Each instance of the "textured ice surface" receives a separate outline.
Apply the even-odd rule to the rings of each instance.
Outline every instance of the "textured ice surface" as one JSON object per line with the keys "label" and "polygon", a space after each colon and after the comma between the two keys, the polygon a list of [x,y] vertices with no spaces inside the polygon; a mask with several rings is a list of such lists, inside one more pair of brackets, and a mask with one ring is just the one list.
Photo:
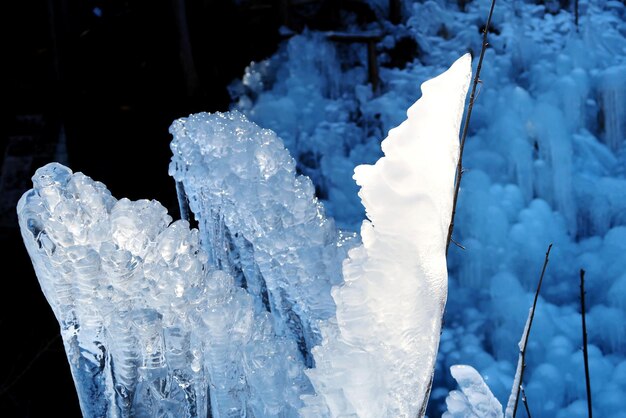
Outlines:
{"label": "textured ice surface", "polygon": [[171,146],[173,153],[170,172],[188,199],[191,211],[198,221],[202,245],[208,252],[213,265],[229,272],[254,298],[258,308],[272,313],[277,332],[297,342],[305,365],[313,365],[310,349],[321,341],[318,322],[334,316],[335,307],[330,292],[331,285],[341,282],[340,267],[352,235],[338,235],[333,222],[325,217],[323,207],[315,198],[313,185],[307,177],[296,175],[294,160],[274,132],[259,127],[237,111],[226,113],[200,113],[175,121],[169,129],[174,137]]}
{"label": "textured ice surface", "polygon": [[33,189],[24,195],[18,205],[18,215],[23,237],[43,290],[58,320],[84,415],[92,417],[166,416],[175,417],[270,416],[295,415],[300,405],[300,392],[308,387],[294,342],[275,335],[274,325],[268,313],[258,308],[249,294],[238,286],[228,273],[206,268],[207,254],[200,248],[197,230],[190,230],[187,221],[173,221],[157,201],[116,199],[99,183],[80,173],[73,174],[67,167],[54,163],[39,169],[33,178]]}
{"label": "textured ice surface", "polygon": [[[369,219],[362,225],[363,246],[357,247],[354,235],[337,232],[332,221],[326,218],[308,177],[296,176],[294,162],[274,132],[261,129],[238,112],[193,115],[172,124],[174,158],[169,169],[176,180],[183,214],[193,213],[201,230],[190,229],[187,220],[173,222],[158,201],[114,199],[102,184],[55,162],[39,169],[33,178],[33,188],[19,201],[18,214],[23,237],[44,292],[58,318],[84,415],[89,416],[124,417],[137,416],[203,417],[272,416],[338,416],[355,412],[361,417],[413,415],[422,411],[430,384],[446,294],[445,240],[451,209],[453,179],[458,153],[458,132],[470,75],[470,59],[468,54],[456,62],[447,73],[422,85],[424,97],[408,110],[408,120],[391,132],[382,147],[387,156],[375,165],[357,167],[355,175]],[[314,365],[311,374],[317,394],[303,370]],[[342,283],[341,262],[350,248],[350,258],[344,262]],[[311,349],[323,341],[316,352],[316,365]]]}
{"label": "textured ice surface", "polygon": [[458,385],[461,391],[451,391],[446,399],[447,411],[443,414],[443,418],[503,418],[502,406],[499,401],[493,395],[481,376],[473,367],[464,365],[456,365],[451,367],[451,373]]}
{"label": "textured ice surface", "polygon": [[361,233],[363,245],[350,251],[343,267],[344,284],[333,288],[333,297],[337,305],[336,321],[326,323],[322,345],[313,349],[317,367],[307,372],[316,390],[316,397],[305,397],[306,407],[302,414],[311,417],[327,416],[392,417],[413,417],[423,413],[436,358],[442,317],[447,294],[446,240],[452,206],[454,175],[459,152],[458,134],[471,74],[471,57],[467,54],[455,62],[448,71],[422,85],[423,96],[407,111],[408,119],[390,132],[381,145],[385,155],[374,165],[363,165],[356,168],[354,177],[361,188],[360,194],[369,220],[363,222]]}

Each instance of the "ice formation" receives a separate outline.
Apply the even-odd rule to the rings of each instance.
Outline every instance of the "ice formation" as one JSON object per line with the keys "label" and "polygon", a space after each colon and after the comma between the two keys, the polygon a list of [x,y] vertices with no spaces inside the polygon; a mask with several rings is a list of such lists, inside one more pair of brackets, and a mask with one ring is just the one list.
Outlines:
{"label": "ice formation", "polygon": [[61,332],[84,416],[93,417],[168,416],[176,417],[267,416],[295,415],[301,404],[299,395],[310,388],[299,361],[295,342],[277,335],[270,314],[258,308],[248,292],[234,284],[234,278],[226,272],[207,268],[207,255],[200,247],[197,230],[190,230],[187,221],[174,221],[157,201],[114,199],[103,185],[80,173],[73,174],[67,167],[54,163],[38,169],[33,178],[33,189],[24,195],[18,205],[19,222],[24,240],[43,290],[61,326]]}
{"label": "ice formation", "polygon": [[330,286],[341,282],[341,262],[352,235],[338,235],[331,219],[325,217],[323,208],[315,196],[311,180],[296,173],[294,161],[274,132],[259,127],[240,113],[235,111],[227,113],[202,113],[179,119],[172,124],[171,131],[174,137],[171,146],[173,152],[170,173],[184,191],[191,210],[198,221],[202,245],[209,253],[213,266],[226,270],[236,277],[239,285],[246,288],[253,295],[258,306],[274,315],[277,332],[297,342],[305,365],[312,366],[311,348],[320,342],[319,322],[334,316],[335,306],[330,293]]}
{"label": "ice formation", "polygon": [[460,365],[454,365],[450,370],[453,377],[458,384],[461,391],[451,391],[446,399],[447,411],[443,414],[443,418],[503,418],[502,407],[500,403],[493,395],[481,376],[475,369],[470,366]]}
{"label": "ice formation", "polygon": [[[553,259],[542,294],[529,347],[524,385],[533,417],[565,418],[586,416],[584,376],[580,351],[580,315],[576,283],[580,267],[588,271],[589,349],[594,409],[599,416],[625,418],[623,400],[626,395],[626,329],[621,325],[626,314],[626,165],[625,124],[626,6],[617,0],[581,1],[579,27],[564,2],[498,1],[481,76],[483,84],[475,105],[464,160],[466,166],[456,220],[455,239],[465,245],[465,252],[451,247],[449,262],[449,297],[428,416],[438,416],[446,410],[445,399],[455,383],[447,372],[453,364],[472,364],[501,403],[506,403],[515,373],[519,340],[545,248],[550,241],[554,243]],[[486,0],[462,1],[430,0],[422,2],[403,2],[405,22],[401,25],[380,24],[386,35],[379,45],[381,88],[375,95],[368,86],[362,48],[334,45],[313,31],[289,38],[273,58],[251,65],[236,92],[234,107],[259,125],[274,129],[297,160],[297,169],[311,177],[317,194],[340,226],[356,229],[363,215],[351,176],[354,165],[375,162],[380,156],[378,141],[386,130],[401,123],[419,82],[441,72],[441,64],[453,61],[461,50],[480,50],[481,28],[491,3]],[[112,369],[123,348],[101,345],[114,355],[102,357],[92,342],[99,338],[96,316],[89,305],[74,303],[90,290],[89,269],[75,244],[65,247],[50,240],[48,235],[76,239],[86,233],[75,228],[67,235],[43,204],[21,220],[39,277],[58,278],[42,286],[60,320],[76,378],[84,394],[112,383],[114,378],[90,381],[85,370]],[[270,335],[277,317],[266,314],[271,300],[253,260],[251,241],[219,229],[212,235],[234,250],[232,258],[224,257],[224,247],[211,247],[208,227],[199,235],[213,266],[221,263],[229,273],[211,271],[203,273],[221,283],[247,312],[246,325],[264,321],[268,328],[258,338],[284,347],[285,356],[294,355],[298,377],[311,343],[298,345]],[[465,413],[475,407],[465,390],[485,394],[479,375],[454,372],[462,391],[450,395]],[[260,399],[247,388],[265,389],[263,384],[235,383],[237,372],[223,378],[223,400]],[[418,43],[414,58],[398,69],[389,62],[394,48],[405,37]],[[126,388],[120,385],[116,399],[82,405],[95,413],[124,400]],[[61,268],[43,255],[53,249],[82,262],[76,265],[64,262]],[[123,325],[134,323],[110,319],[105,328],[109,334],[130,335]],[[249,370],[228,340],[222,353],[233,354],[233,370]],[[44,200],[54,205],[60,195],[37,179]],[[121,366],[111,377],[130,382],[144,380]],[[346,27],[356,30],[382,29],[374,24],[360,24],[347,15]],[[110,245],[90,246],[89,257],[104,259]],[[332,315],[325,327],[327,340],[339,335],[340,324],[332,325]],[[386,15],[387,1],[368,0],[380,17]],[[278,333],[306,336],[303,328],[291,325]],[[107,273],[105,280],[124,283],[122,273]],[[311,393],[311,387],[299,378],[296,392]],[[319,339],[315,323],[310,321],[309,341]],[[74,324],[77,317],[89,319],[78,330]],[[302,407],[294,393],[291,411]],[[317,401],[325,409],[319,398],[308,398],[306,409]],[[120,253],[116,266],[130,256]],[[47,219],[45,233],[37,219]],[[111,227],[101,223],[85,230]],[[318,368],[331,367],[316,358]],[[246,329],[237,338],[247,342]],[[188,190],[180,182],[181,197]],[[85,283],[73,289],[75,279]],[[325,289],[336,283],[329,279]],[[268,398],[281,396],[273,391]]]}
{"label": "ice formation", "polygon": [[329,322],[324,329],[324,342],[313,350],[317,366],[307,372],[316,390],[316,396],[304,397],[307,405],[302,414],[312,417],[328,416],[391,417],[417,416],[423,413],[435,363],[442,317],[447,294],[446,239],[451,215],[455,169],[458,161],[460,124],[471,75],[471,57],[467,54],[452,65],[448,71],[422,84],[422,96],[407,112],[407,120],[391,131],[381,145],[385,155],[374,165],[362,165],[356,168],[354,178],[361,187],[360,196],[366,209],[368,220],[364,221],[361,230],[363,245],[350,251],[343,267],[344,284],[333,289],[333,297],[337,305],[336,321]]}
{"label": "ice formation", "polygon": [[296,175],[295,163],[275,133],[258,127],[238,112],[193,115],[174,122],[170,172],[176,181],[183,215],[192,213],[200,228],[190,230],[187,219],[174,222],[158,201],[115,199],[102,184],[55,162],[39,169],[33,177],[33,187],[17,204],[23,238],[45,294],[59,322],[83,412],[87,416],[127,417],[134,416],[341,416],[352,412],[362,417],[422,415],[430,388],[447,289],[446,238],[451,211],[455,167],[458,160],[458,134],[471,72],[468,53],[443,74],[422,84],[423,97],[407,111],[408,120],[392,131],[382,145],[385,157],[373,166],[360,166],[354,171],[368,218],[361,229],[363,245],[356,247],[355,235],[338,232],[318,201],[310,179]]}

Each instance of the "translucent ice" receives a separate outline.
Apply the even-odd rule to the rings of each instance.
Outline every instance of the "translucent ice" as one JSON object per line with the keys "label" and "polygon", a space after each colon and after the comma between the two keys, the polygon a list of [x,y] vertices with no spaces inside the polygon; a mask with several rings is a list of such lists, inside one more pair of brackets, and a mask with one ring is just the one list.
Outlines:
{"label": "translucent ice", "polygon": [[54,163],[38,169],[33,178],[33,188],[23,196],[18,205],[18,216],[23,237],[43,290],[61,326],[61,332],[84,416],[91,417],[168,416],[178,417],[263,416],[294,415],[302,404],[298,396],[309,387],[297,357],[296,343],[276,335],[270,315],[256,307],[252,298],[246,291],[235,285],[232,275],[206,268],[207,254],[200,248],[197,230],[190,230],[187,221],[172,222],[164,207],[155,201],[115,200],[103,185],[80,173],[73,174],[67,167]]}
{"label": "translucent ice", "polygon": [[[201,229],[190,229],[187,220],[173,222],[158,201],[115,199],[103,185],[56,163],[40,168],[33,178],[33,188],[19,201],[18,214],[23,237],[43,289],[59,321],[84,415],[89,416],[124,417],[137,416],[213,417],[240,416],[334,416],[355,412],[361,417],[423,414],[433,371],[447,287],[445,252],[447,230],[451,212],[454,171],[458,157],[458,133],[471,71],[468,54],[439,77],[422,84],[424,97],[408,110],[408,120],[392,131],[382,146],[386,156],[375,165],[357,167],[355,175],[369,219],[362,226],[363,245],[357,248],[354,234],[337,232],[332,221],[326,218],[309,179],[295,174],[295,164],[275,133],[260,128],[238,113],[193,115],[172,124],[174,158],[169,169],[176,180],[183,214],[193,214]],[[350,249],[342,271],[338,267]],[[304,366],[314,367],[307,378]],[[418,216],[407,222],[406,213]]]}
{"label": "translucent ice", "polygon": [[170,173],[184,189],[192,212],[199,223],[202,246],[208,251],[213,264],[229,272],[237,278],[238,284],[255,297],[258,307],[273,313],[278,333],[297,341],[304,364],[312,366],[311,348],[321,340],[318,322],[333,317],[335,308],[330,292],[330,286],[341,281],[340,265],[346,250],[338,247],[338,238],[333,222],[325,217],[323,207],[315,198],[313,185],[307,177],[296,175],[294,161],[274,132],[259,127],[237,111],[227,113],[200,113],[175,121],[170,130],[174,137],[171,146],[173,152]]}
{"label": "translucent ice", "polygon": [[451,374],[457,382],[461,391],[454,391],[450,392],[446,400],[448,411],[444,413],[443,418],[503,418],[502,407],[500,403],[491,392],[481,376],[475,369],[470,366],[461,365],[451,366]]}

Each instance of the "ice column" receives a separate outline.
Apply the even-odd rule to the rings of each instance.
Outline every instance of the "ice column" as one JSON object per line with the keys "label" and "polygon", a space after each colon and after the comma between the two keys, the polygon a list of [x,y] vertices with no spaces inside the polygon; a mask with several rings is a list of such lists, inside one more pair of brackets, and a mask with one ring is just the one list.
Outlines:
{"label": "ice column", "polygon": [[182,203],[188,202],[189,207],[199,224],[202,246],[209,251],[212,264],[229,272],[237,279],[237,284],[246,289],[255,298],[257,306],[272,313],[277,332],[297,341],[304,364],[313,365],[310,349],[321,341],[317,322],[333,316],[335,307],[330,292],[331,285],[341,282],[341,252],[337,250],[338,241],[334,223],[325,217],[322,206],[315,197],[311,181],[305,177],[296,175],[294,161],[274,132],[259,128],[238,111],[224,113],[200,113],[175,121],[169,129],[174,138],[171,144],[173,155],[169,172],[177,182]]}
{"label": "ice column", "polygon": [[[18,205],[18,215],[23,238],[43,290],[58,320],[83,413],[87,416],[126,417],[157,409],[186,417],[197,415],[193,411],[206,410],[206,383],[190,368],[168,368],[165,361],[167,340],[163,330],[172,327],[189,330],[189,321],[178,309],[179,305],[198,303],[194,286],[204,280],[204,272],[195,256],[199,250],[196,238],[187,226],[177,223],[167,228],[172,219],[157,201],[143,201],[115,200],[103,185],[80,173],[73,174],[67,167],[54,163],[38,169],[33,178],[33,188],[23,196]],[[164,261],[158,254],[158,248],[184,246],[179,255]],[[172,286],[180,287],[176,295],[172,292],[166,300],[162,299]],[[168,350],[178,350],[177,345],[170,345]],[[159,273],[149,275],[155,268]]]}
{"label": "ice column", "polygon": [[67,167],[54,163],[39,169],[33,178],[34,187],[18,203],[18,215],[23,238],[43,290],[58,320],[84,416],[94,417],[169,416],[175,417],[294,416],[302,405],[300,395],[310,392],[310,385],[303,371],[296,344],[290,339],[277,336],[270,314],[257,307],[253,298],[243,289],[234,285],[234,278],[226,272],[207,268],[208,256],[200,247],[198,232],[185,221],[172,222],[165,208],[155,201],[115,200],[103,185],[80,173],[73,174]]}
{"label": "ice column", "polygon": [[313,350],[317,367],[307,372],[318,395],[305,398],[304,416],[357,416],[362,418],[411,417],[423,415],[437,353],[442,317],[447,294],[446,239],[451,215],[455,173],[459,150],[459,130],[471,74],[471,59],[468,53],[455,62],[448,71],[422,84],[422,97],[407,112],[408,119],[392,130],[381,145],[385,156],[374,165],[363,165],[356,168],[354,177],[361,188],[360,195],[369,219],[363,222],[361,233],[363,245],[350,251],[343,266],[344,284],[333,288],[333,297],[337,306],[336,322],[328,320],[323,329],[324,342]]}

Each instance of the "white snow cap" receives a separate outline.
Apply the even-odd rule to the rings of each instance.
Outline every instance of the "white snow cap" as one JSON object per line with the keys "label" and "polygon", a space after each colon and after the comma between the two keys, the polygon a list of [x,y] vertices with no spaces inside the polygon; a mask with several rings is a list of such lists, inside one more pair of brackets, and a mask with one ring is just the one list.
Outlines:
{"label": "white snow cap", "polygon": [[446,241],[453,200],[455,171],[459,155],[459,131],[471,75],[471,56],[466,54],[455,62],[446,72],[422,84],[422,96],[407,112],[408,119],[391,131],[381,145],[385,155],[373,165],[362,165],[356,168],[354,178],[361,187],[360,195],[369,219],[363,222],[361,230],[363,245],[351,251],[343,266],[344,284],[333,288],[333,296],[337,305],[336,323],[328,322],[325,327],[323,344],[313,350],[317,367],[308,372],[317,393],[317,397],[305,397],[306,406],[301,412],[306,416],[318,416],[401,417],[422,415],[434,367],[447,291]]}

